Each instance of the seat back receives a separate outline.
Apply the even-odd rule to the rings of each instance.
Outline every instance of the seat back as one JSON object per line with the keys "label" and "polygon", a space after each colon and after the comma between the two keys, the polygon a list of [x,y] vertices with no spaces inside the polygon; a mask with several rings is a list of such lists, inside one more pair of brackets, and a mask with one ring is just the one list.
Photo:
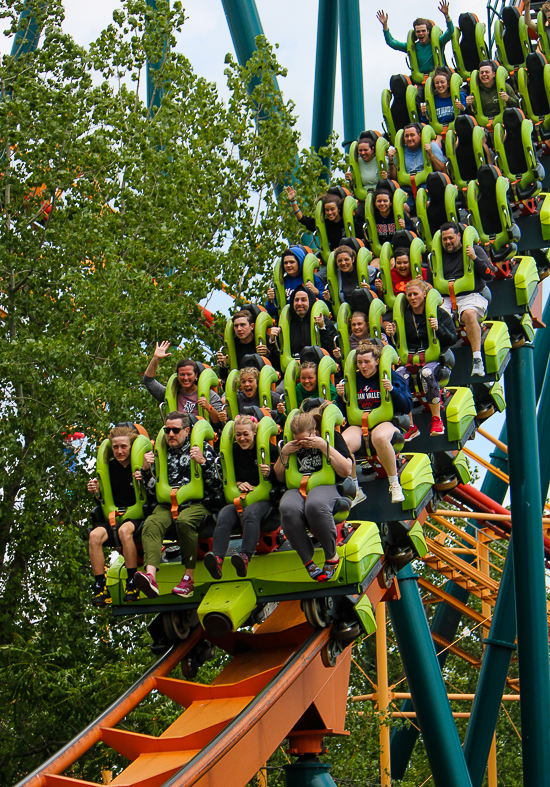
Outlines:
{"label": "seat back", "polygon": [[[437,309],[443,301],[441,294],[435,289],[431,289],[427,294],[425,307],[426,313],[427,330],[429,343],[427,348],[424,348],[425,352],[425,362],[435,362],[439,361],[441,354],[440,344],[435,332],[430,325],[430,318],[437,317]],[[405,321],[404,316],[407,303],[406,295],[401,293],[397,296],[393,312],[393,321],[396,326],[396,344],[400,362],[404,365],[407,363],[409,354],[405,326]],[[412,360],[413,364],[420,365],[420,357],[416,354]]]}
{"label": "seat back", "polygon": [[[419,69],[414,29],[410,29],[407,38],[407,53],[408,63],[411,70],[411,78],[413,83],[418,84],[423,84],[427,75]],[[442,35],[442,30],[436,25],[432,23],[430,35],[430,41],[434,63],[434,68],[445,65],[443,54],[439,42]]]}
{"label": "seat back", "polygon": [[527,55],[525,67],[518,71],[518,86],[522,99],[522,104],[527,116],[535,122],[539,121],[550,115],[550,93],[548,89],[549,80],[547,75],[550,70],[545,58],[539,51]]}
{"label": "seat back", "polygon": [[425,125],[422,130],[421,135],[421,145],[423,160],[423,169],[412,175],[406,172],[403,134],[403,130],[399,131],[396,136],[395,145],[396,152],[395,161],[399,185],[413,188],[413,194],[416,188],[424,184],[429,174],[433,172],[433,168],[430,157],[426,154],[425,145],[435,140],[436,134],[431,126]]}
{"label": "seat back", "polygon": [[409,77],[402,74],[395,74],[390,79],[390,88],[383,91],[382,96],[382,111],[387,131],[391,141],[395,140],[396,133],[410,122],[417,122],[419,118],[418,105],[418,92],[416,87],[412,85]]}
{"label": "seat back", "polygon": [[[104,439],[100,445],[97,456],[96,470],[99,481],[99,501],[103,514],[105,522],[109,522],[110,514],[118,511],[114,501],[109,472],[109,463],[113,456],[110,440]],[[144,518],[143,507],[147,501],[147,497],[144,485],[133,477],[133,483],[136,501],[134,505],[128,507],[122,515],[117,518],[119,523],[132,519],[140,519]],[[154,449],[152,443],[147,436],[140,434],[132,444],[130,459],[132,475],[142,467],[144,454]]]}
{"label": "seat back", "polygon": [[469,79],[472,71],[478,69],[480,61],[489,58],[487,46],[484,39],[486,26],[480,22],[475,14],[467,12],[459,14],[458,25],[454,30],[452,38],[452,45],[455,63],[457,69],[463,79]]}
{"label": "seat back", "polygon": [[[499,97],[499,112],[491,118],[483,113],[480,95],[480,83],[478,70],[474,70],[471,75],[470,84],[471,93],[474,97],[474,112],[477,123],[483,127],[492,130],[494,123],[502,121],[502,114],[507,104]],[[497,93],[505,92],[508,73],[505,67],[498,65],[495,78]]]}
{"label": "seat back", "polygon": [[[232,503],[236,498],[240,498],[243,509],[255,502],[270,499],[270,493],[273,487],[271,482],[259,472],[259,483],[254,489],[243,496],[237,485],[233,455],[234,433],[234,421],[228,421],[224,427],[220,442],[220,458],[222,466],[224,495],[227,503]],[[256,456],[258,467],[262,464],[270,464],[270,440],[278,434],[278,426],[270,417],[264,416],[259,422],[255,442]]]}
{"label": "seat back", "polygon": [[[332,304],[336,313],[340,307],[342,302],[340,295],[339,280],[338,274],[339,270],[334,258],[334,253],[331,252],[327,265],[327,283],[330,294]],[[358,286],[364,282],[369,283],[369,276],[368,267],[372,260],[372,252],[368,249],[362,246],[357,253],[355,264]]]}
{"label": "seat back", "polygon": [[510,73],[516,68],[525,64],[525,60],[530,51],[528,30],[525,22],[516,6],[508,5],[502,9],[501,19],[495,25],[495,41],[497,48],[499,60]]}
{"label": "seat back", "polygon": [[[334,448],[334,437],[335,427],[343,425],[343,414],[336,405],[330,404],[324,409],[321,424],[321,435],[332,448]],[[312,473],[307,480],[306,493],[318,486],[336,484],[336,474],[330,463],[330,452],[328,457],[323,455],[321,469]],[[289,457],[287,466],[285,470],[285,483],[288,488],[300,488],[304,476],[298,469],[296,453],[292,453]],[[285,443],[294,439],[290,426],[293,418],[300,410],[292,410],[289,415],[285,424],[284,437]]]}
{"label": "seat back", "polygon": [[[157,502],[167,505],[172,504],[171,493],[172,489],[168,480],[167,455],[167,445],[163,429],[160,429],[155,444],[156,494]],[[204,487],[201,464],[191,459],[191,477],[190,482],[178,488],[176,498],[178,505],[191,500],[201,501],[204,496]],[[191,447],[197,446],[202,451],[204,442],[213,440],[215,435],[211,424],[205,420],[199,420],[193,426],[191,432]]]}
{"label": "seat back", "polygon": [[[457,296],[463,292],[473,291],[475,288],[475,276],[472,262],[466,253],[467,246],[479,244],[479,234],[475,227],[469,226],[465,228],[462,238],[463,268],[463,275],[454,281],[454,291]],[[443,254],[443,250],[441,240],[441,232],[439,231],[434,235],[430,259],[430,263],[432,271],[434,288],[440,293],[444,295],[449,295],[449,281],[444,277]]]}
{"label": "seat back", "polygon": [[[396,351],[391,345],[387,345],[382,352],[378,368],[380,387],[380,405],[372,410],[368,415],[368,428],[372,429],[381,422],[391,421],[394,415],[393,404],[390,393],[384,390],[382,383],[384,379],[391,379],[392,364],[399,364],[399,358]],[[344,370],[345,398],[347,410],[347,419],[349,424],[361,426],[363,422],[363,411],[358,407],[356,374],[357,370],[356,360],[357,350],[352,350],[347,357]]]}

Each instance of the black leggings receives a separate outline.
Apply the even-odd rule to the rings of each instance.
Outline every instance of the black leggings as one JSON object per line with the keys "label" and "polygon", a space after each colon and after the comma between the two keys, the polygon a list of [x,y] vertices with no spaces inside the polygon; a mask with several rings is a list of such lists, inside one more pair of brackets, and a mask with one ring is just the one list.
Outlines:
{"label": "black leggings", "polygon": [[[259,539],[261,521],[272,507],[270,501],[259,501],[248,506],[243,510],[242,523],[243,534],[241,551],[246,553],[250,556],[254,553]],[[218,557],[225,557],[233,528],[240,523],[238,514],[234,504],[229,504],[222,509],[219,514],[213,537],[213,553]]]}

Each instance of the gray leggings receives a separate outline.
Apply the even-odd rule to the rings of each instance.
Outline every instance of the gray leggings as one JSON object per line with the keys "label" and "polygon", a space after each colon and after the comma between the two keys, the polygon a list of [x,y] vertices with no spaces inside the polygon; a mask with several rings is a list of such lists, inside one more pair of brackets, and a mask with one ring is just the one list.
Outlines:
{"label": "gray leggings", "polygon": [[[258,543],[261,523],[263,518],[273,506],[269,501],[258,501],[244,508],[242,519],[242,530],[243,534],[241,551],[251,556],[254,552]],[[234,504],[228,504],[219,513],[217,523],[214,531],[212,552],[218,557],[224,557],[228,550],[232,530],[239,523],[239,516]]]}
{"label": "gray leggings", "polygon": [[335,485],[315,487],[308,493],[305,500],[298,489],[290,489],[286,491],[280,503],[280,511],[282,528],[291,545],[297,552],[304,564],[309,562],[313,557],[314,551],[313,546],[307,532],[308,528],[321,545],[325,553],[325,559],[332,559],[336,551],[336,526],[332,512],[335,502],[341,498]]}

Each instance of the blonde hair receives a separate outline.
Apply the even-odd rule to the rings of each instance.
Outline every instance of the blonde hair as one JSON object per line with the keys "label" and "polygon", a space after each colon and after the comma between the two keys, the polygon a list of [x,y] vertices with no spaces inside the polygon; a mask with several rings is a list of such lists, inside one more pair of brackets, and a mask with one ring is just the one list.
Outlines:
{"label": "blonde hair", "polygon": [[254,367],[246,367],[241,369],[239,375],[239,381],[241,382],[244,375],[252,376],[258,383],[260,374],[258,370]]}
{"label": "blonde hair", "polygon": [[301,434],[312,430],[316,430],[317,426],[317,421],[313,414],[314,410],[310,412],[300,412],[293,417],[290,425],[290,429],[293,435]]}
{"label": "blonde hair", "polygon": [[429,291],[429,287],[425,281],[419,277],[418,277],[406,283],[406,287],[405,291],[407,295],[409,291],[412,287],[418,287],[423,293],[425,297]]}
{"label": "blonde hair", "polygon": [[382,352],[382,348],[378,345],[370,342],[366,342],[359,345],[356,350],[356,357],[363,354],[372,353],[375,360],[379,360],[381,356]]}
{"label": "blonde hair", "polygon": [[248,415],[240,415],[240,414],[235,417],[234,422],[234,427],[239,426],[248,427],[253,434],[256,435],[258,428],[258,424],[257,419],[252,416]]}

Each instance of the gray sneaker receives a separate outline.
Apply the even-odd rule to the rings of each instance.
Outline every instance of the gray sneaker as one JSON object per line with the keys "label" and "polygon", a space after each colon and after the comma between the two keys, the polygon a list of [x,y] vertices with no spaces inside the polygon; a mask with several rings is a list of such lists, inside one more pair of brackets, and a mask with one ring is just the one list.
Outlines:
{"label": "gray sneaker", "polygon": [[485,376],[485,371],[483,361],[481,358],[473,358],[473,365],[471,375],[474,376]]}
{"label": "gray sneaker", "polygon": [[357,491],[354,499],[351,503],[351,508],[367,499],[366,495],[360,487],[359,487]]}

